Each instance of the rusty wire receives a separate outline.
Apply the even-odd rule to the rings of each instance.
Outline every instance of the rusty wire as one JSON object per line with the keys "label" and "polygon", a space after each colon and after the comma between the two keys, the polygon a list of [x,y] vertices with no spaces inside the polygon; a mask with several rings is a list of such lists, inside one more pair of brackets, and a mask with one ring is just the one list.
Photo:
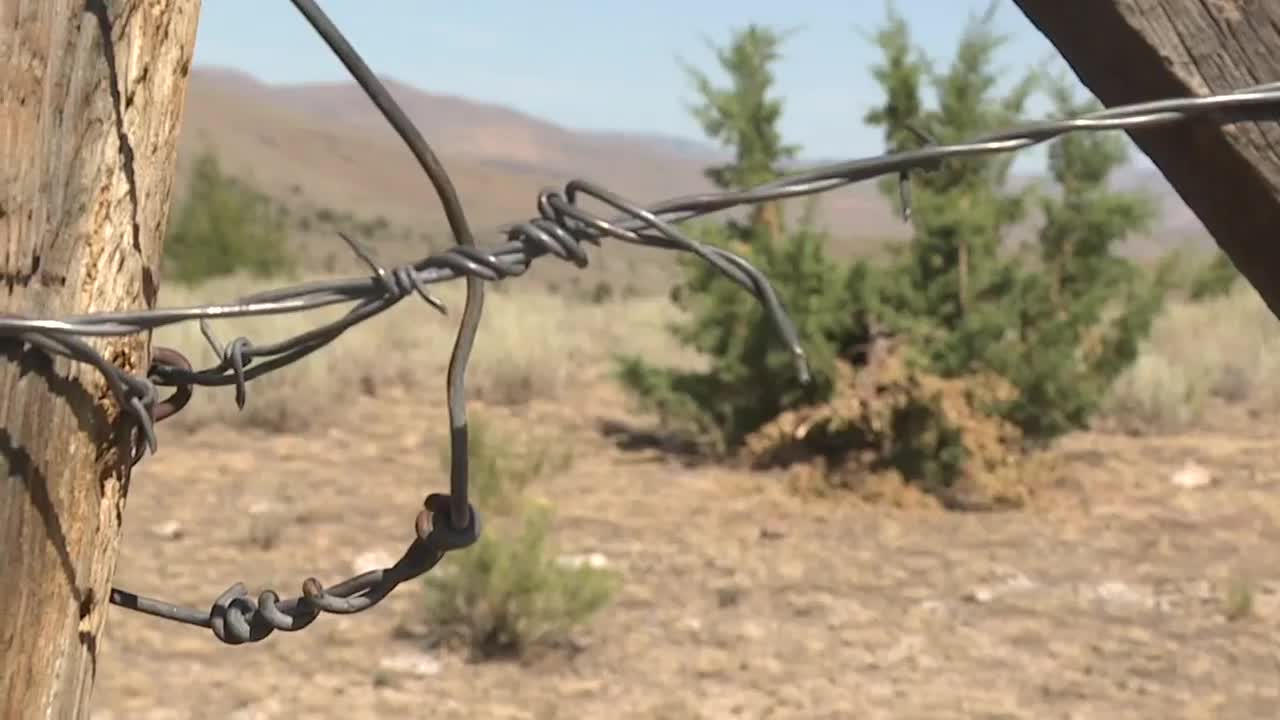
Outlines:
{"label": "rusty wire", "polygon": [[[345,235],[340,237],[372,271],[368,277],[312,282],[254,294],[225,304],[79,315],[55,320],[0,314],[0,334],[51,354],[92,365],[102,372],[120,405],[132,416],[140,441],[135,444],[133,463],[157,449],[154,424],[182,410],[195,388],[234,385],[237,405],[244,407],[249,381],[293,363],[333,342],[345,332],[415,293],[443,314],[447,308],[427,290],[430,284],[465,278],[467,295],[446,381],[451,437],[450,493],[429,493],[415,519],[415,538],[393,566],[369,571],[326,588],[313,577],[303,582],[301,597],[283,600],[273,590],[264,590],[254,602],[241,582],[225,590],[207,611],[186,608],[112,588],[111,603],[168,619],[211,629],[218,639],[230,645],[260,641],[276,630],[297,631],[312,623],[321,613],[355,614],[376,605],[400,584],[431,570],[448,551],[466,548],[479,538],[481,519],[468,501],[467,430],[464,378],[483,308],[484,284],[521,276],[536,259],[549,254],[584,269],[589,263],[583,243],[597,245],[606,237],[633,244],[695,254],[760,301],[795,361],[799,379],[809,380],[807,361],[795,327],[767,279],[745,259],[726,250],[693,241],[676,229],[678,223],[738,206],[821,193],[880,176],[897,174],[902,182],[905,218],[909,172],[932,168],[945,159],[1018,151],[1072,132],[1137,130],[1167,125],[1209,115],[1218,123],[1275,118],[1280,109],[1280,83],[1261,84],[1229,93],[1137,103],[1070,118],[1030,124],[954,144],[928,144],[921,148],[822,166],[741,191],[682,196],[642,208],[586,180],[571,180],[561,192],[546,190],[537,196],[537,217],[501,228],[507,242],[486,250],[477,247],[459,197],[443,167],[412,122],[334,24],[312,0],[291,0],[401,137],[432,183],[456,241],[451,249],[396,268],[383,268],[364,247]],[[84,338],[135,334],[194,319],[221,361],[198,371],[179,353],[169,348],[155,348],[147,377],[137,377],[107,362]],[[345,303],[356,303],[342,318],[284,340],[259,346],[243,336],[222,345],[208,327],[207,320],[305,311]],[[620,213],[614,218],[599,217],[576,204],[581,196],[602,202]],[[160,400],[158,386],[175,388],[172,395]]]}

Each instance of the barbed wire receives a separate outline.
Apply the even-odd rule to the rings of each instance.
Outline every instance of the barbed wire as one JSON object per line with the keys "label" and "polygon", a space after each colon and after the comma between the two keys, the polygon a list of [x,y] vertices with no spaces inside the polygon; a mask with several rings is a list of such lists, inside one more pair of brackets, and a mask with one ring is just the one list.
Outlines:
{"label": "barbed wire", "polygon": [[[794,324],[767,278],[744,258],[724,249],[689,239],[676,224],[739,206],[816,194],[885,175],[897,174],[901,182],[904,218],[909,215],[909,172],[928,169],[947,159],[1015,152],[1069,133],[1148,129],[1208,116],[1220,124],[1280,116],[1280,83],[1261,84],[1229,93],[1136,103],[1069,118],[1029,124],[953,144],[939,144],[818,167],[740,191],[686,195],[643,207],[584,179],[571,180],[562,191],[545,190],[536,197],[537,217],[499,228],[506,242],[485,250],[476,245],[458,194],[444,168],[414,124],[334,24],[312,0],[291,0],[399,135],[431,181],[456,241],[452,248],[405,265],[384,268],[365,247],[341,232],[340,237],[372,271],[368,277],[310,282],[254,294],[223,304],[77,315],[56,320],[0,314],[0,335],[99,369],[122,408],[132,416],[138,436],[131,461],[136,465],[148,451],[158,451],[154,424],[182,410],[196,387],[234,386],[237,406],[244,407],[249,381],[285,367],[328,345],[348,330],[415,294],[443,314],[448,308],[428,290],[430,285],[464,278],[467,294],[446,380],[451,450],[449,493],[429,493],[415,519],[413,540],[394,566],[367,572],[326,588],[314,577],[302,582],[302,596],[284,600],[272,589],[252,600],[242,582],[219,594],[209,611],[191,609],[112,588],[111,603],[167,619],[208,628],[224,643],[258,642],[276,630],[298,631],[323,613],[360,613],[376,605],[400,584],[431,570],[447,552],[473,545],[481,531],[480,516],[468,501],[469,481],[465,373],[483,309],[484,284],[522,276],[536,260],[548,254],[583,269],[590,263],[584,244],[599,246],[605,237],[645,247],[693,253],[758,300],[794,359],[799,380],[810,380],[807,359]],[[84,338],[128,335],[195,320],[220,361],[198,371],[175,349],[157,347],[145,378],[113,366]],[[242,336],[222,345],[209,327],[209,320],[300,312],[349,303],[355,305],[341,318],[280,341],[259,345]],[[619,214],[606,218],[580,207],[582,197],[602,202]],[[160,400],[160,386],[175,388],[173,394]]]}

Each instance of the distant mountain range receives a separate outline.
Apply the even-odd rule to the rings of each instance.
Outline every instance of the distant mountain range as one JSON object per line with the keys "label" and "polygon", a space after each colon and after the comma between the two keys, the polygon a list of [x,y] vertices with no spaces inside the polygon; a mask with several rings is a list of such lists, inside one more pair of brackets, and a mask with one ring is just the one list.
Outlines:
{"label": "distant mountain range", "polygon": [[[225,167],[290,205],[350,213],[361,218],[383,218],[392,225],[418,228],[444,236],[445,221],[430,184],[380,114],[353,82],[269,85],[239,71],[204,67],[194,69],[189,82],[179,156],[179,192],[197,152],[213,149]],[[702,171],[726,156],[720,148],[703,141],[648,133],[575,130],[507,107],[419,89],[393,78],[383,80],[422,131],[453,177],[473,225],[479,230],[534,217],[537,192],[579,178],[593,181],[636,202],[648,203],[673,196],[714,190]],[[872,183],[862,183],[822,195],[819,217],[837,236],[833,253],[844,256],[864,245],[905,237],[907,230]],[[1203,229],[1157,172],[1134,170],[1117,179],[1120,186],[1145,188],[1161,197],[1162,215],[1156,230],[1133,245],[1155,250],[1204,235]],[[601,259],[619,252],[618,265],[663,254],[610,248],[592,255]],[[422,253],[422,247],[391,247],[410,256]],[[316,239],[327,252],[337,249],[333,241]]]}

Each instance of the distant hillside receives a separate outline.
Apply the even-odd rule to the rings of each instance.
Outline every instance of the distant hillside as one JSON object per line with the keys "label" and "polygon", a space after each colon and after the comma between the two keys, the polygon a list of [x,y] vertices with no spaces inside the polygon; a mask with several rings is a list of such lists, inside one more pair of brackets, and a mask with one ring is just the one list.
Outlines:
{"label": "distant hillside", "polygon": [[[190,79],[179,161],[179,192],[197,151],[213,148],[229,171],[249,179],[292,208],[295,216],[351,214],[367,223],[380,217],[391,230],[379,236],[378,250],[388,262],[403,261],[425,252],[423,233],[434,235],[438,244],[448,237],[443,216],[429,182],[373,105],[352,82],[270,86],[238,71],[197,67]],[[417,89],[394,79],[383,79],[444,162],[458,188],[470,220],[478,233],[535,216],[537,192],[575,178],[589,179],[641,204],[713,189],[702,170],[725,155],[718,147],[697,140],[630,132],[578,131],[502,106]],[[833,252],[843,257],[869,244],[904,237],[907,230],[870,182],[824,194],[819,217],[838,236]],[[638,272],[638,284],[651,285],[670,272],[669,254],[616,244],[592,253],[596,273]],[[1159,229],[1138,245],[1168,246],[1172,239],[1204,232],[1157,173],[1125,177],[1125,185],[1147,187],[1162,197],[1164,208]],[[294,228],[297,241],[317,264],[345,263],[341,246],[325,223],[305,223]],[[549,277],[585,274],[565,267],[543,269],[535,269]]]}

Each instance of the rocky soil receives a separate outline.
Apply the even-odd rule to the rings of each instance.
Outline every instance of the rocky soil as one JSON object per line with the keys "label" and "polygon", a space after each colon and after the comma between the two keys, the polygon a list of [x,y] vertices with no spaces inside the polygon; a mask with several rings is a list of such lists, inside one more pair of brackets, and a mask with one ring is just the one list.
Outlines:
{"label": "rocky soil", "polygon": [[[867,504],[844,497],[801,497],[776,477],[684,466],[658,455],[618,449],[595,426],[613,404],[601,401],[577,408],[536,408],[502,421],[511,433],[550,428],[574,445],[574,465],[537,488],[558,504],[557,539],[565,553],[597,553],[625,577],[618,599],[579,632],[573,650],[548,653],[529,661],[471,662],[462,654],[426,642],[420,582],[407,585],[367,614],[322,617],[301,633],[276,633],[258,645],[223,646],[210,632],[112,608],[97,681],[95,718],[509,718],[513,719],[910,718],[1264,718],[1280,707],[1280,571],[1280,442],[1257,421],[1227,431],[1147,439],[1084,432],[1061,443],[1058,470],[1043,478],[1030,507],[1006,512],[966,513]],[[437,464],[444,410],[370,401],[353,404],[326,430],[302,437],[226,427],[162,436],[162,450],[136,470],[116,583],[133,591],[203,608],[235,580],[293,597],[310,574],[329,584],[399,554],[411,536],[413,516],[424,495],[448,486]]]}

